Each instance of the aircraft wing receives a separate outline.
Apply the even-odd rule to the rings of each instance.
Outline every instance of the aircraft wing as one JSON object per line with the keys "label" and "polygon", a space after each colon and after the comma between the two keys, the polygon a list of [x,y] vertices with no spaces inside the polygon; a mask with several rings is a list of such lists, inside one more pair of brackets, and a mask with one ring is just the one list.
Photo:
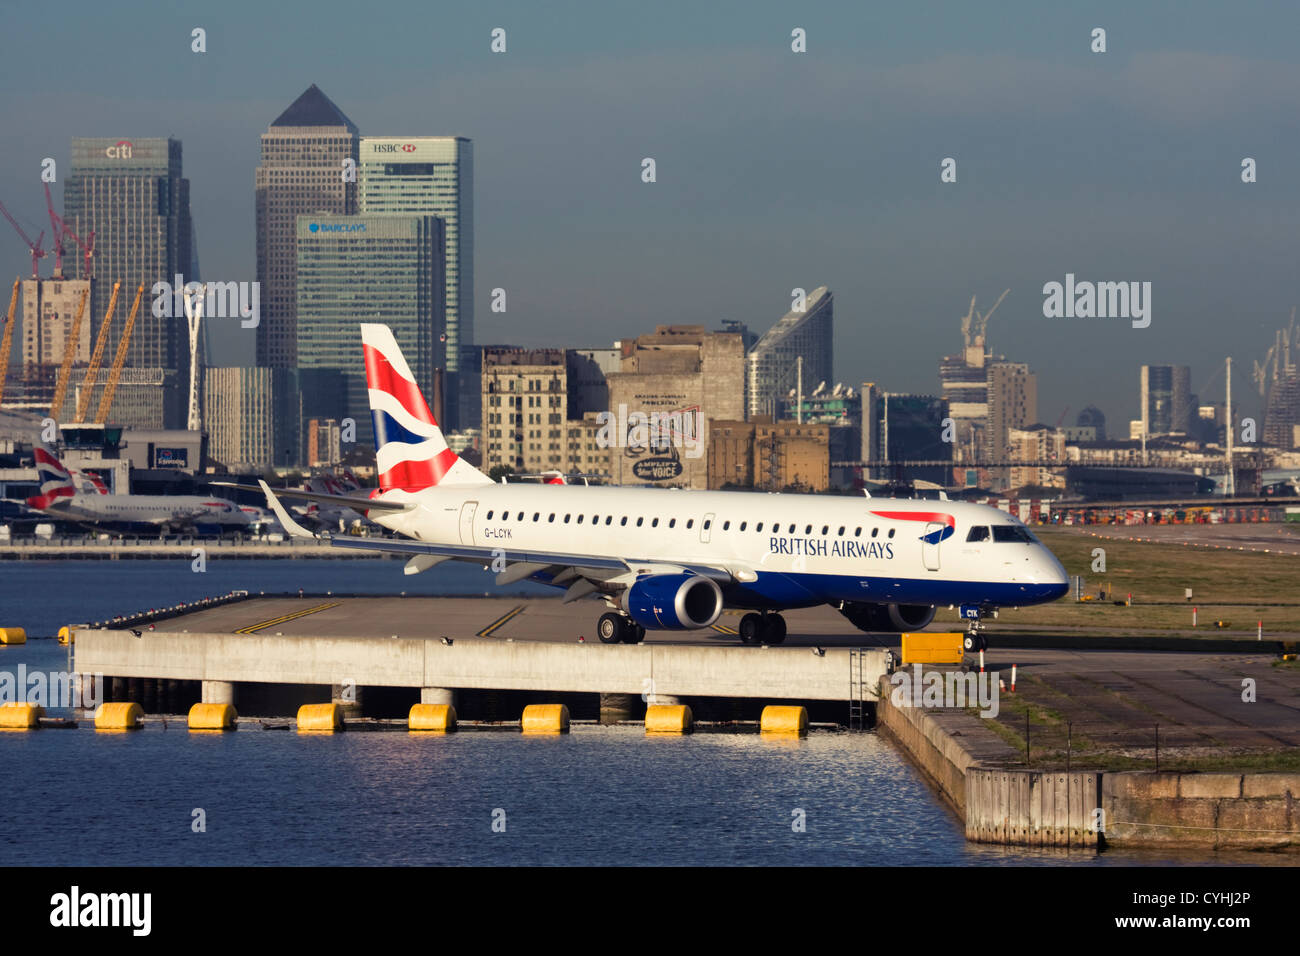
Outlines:
{"label": "aircraft wing", "polygon": [[[298,498],[321,503],[339,504],[360,511],[373,511],[396,512],[413,510],[415,506],[410,503],[376,500],[359,497],[283,489],[275,489],[274,494],[280,497]],[[267,485],[259,481],[259,485],[249,485],[227,482],[210,482],[215,486],[227,487],[256,492],[272,492]]]}

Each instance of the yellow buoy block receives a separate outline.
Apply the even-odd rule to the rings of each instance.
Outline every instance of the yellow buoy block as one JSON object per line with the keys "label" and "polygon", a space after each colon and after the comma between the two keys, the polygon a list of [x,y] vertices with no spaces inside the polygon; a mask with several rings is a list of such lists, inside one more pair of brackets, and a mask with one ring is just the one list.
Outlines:
{"label": "yellow buoy block", "polygon": [[556,734],[569,732],[569,713],[566,705],[560,704],[536,704],[526,706],[522,715],[521,728],[524,733],[541,734]]}
{"label": "yellow buoy block", "polygon": [[143,711],[139,703],[129,702],[111,702],[100,705],[95,715],[95,726],[97,730],[124,730],[137,729],[141,727],[143,718]]}
{"label": "yellow buoy block", "polygon": [[75,636],[70,626],[62,626],[58,633],[58,643],[65,646],[71,643],[75,643]]}
{"label": "yellow buoy block", "polygon": [[763,709],[760,721],[761,733],[805,735],[808,729],[808,716],[806,708],[802,706],[769,705]]}
{"label": "yellow buoy block", "polygon": [[690,707],[686,705],[648,705],[645,718],[645,734],[682,734],[691,733],[693,726],[693,716]]}
{"label": "yellow buoy block", "polygon": [[454,706],[447,704],[431,704],[417,703],[411,707],[408,719],[409,730],[413,732],[446,732],[455,731],[457,724],[457,716]]}
{"label": "yellow buoy block", "polygon": [[6,627],[0,629],[0,644],[11,645],[26,644],[27,637],[24,629],[20,627]]}
{"label": "yellow buoy block", "polygon": [[297,714],[297,727],[298,731],[332,732],[344,729],[343,712],[341,706],[337,703],[323,703],[321,704],[308,704],[301,706]]}
{"label": "yellow buoy block", "polygon": [[0,729],[30,729],[39,727],[39,721],[45,712],[43,707],[39,704],[10,702],[0,705]]}
{"label": "yellow buoy block", "polygon": [[188,715],[188,726],[190,730],[226,730],[236,728],[237,713],[233,705],[222,703],[200,703],[193,704]]}

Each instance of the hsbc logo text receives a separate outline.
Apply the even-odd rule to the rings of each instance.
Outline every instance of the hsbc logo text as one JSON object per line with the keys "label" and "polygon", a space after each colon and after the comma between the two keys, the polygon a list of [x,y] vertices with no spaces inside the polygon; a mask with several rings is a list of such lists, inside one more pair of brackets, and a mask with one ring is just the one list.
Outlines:
{"label": "hsbc logo text", "polygon": [[400,151],[410,153],[416,150],[415,144],[372,144],[372,152],[379,153],[393,153]]}

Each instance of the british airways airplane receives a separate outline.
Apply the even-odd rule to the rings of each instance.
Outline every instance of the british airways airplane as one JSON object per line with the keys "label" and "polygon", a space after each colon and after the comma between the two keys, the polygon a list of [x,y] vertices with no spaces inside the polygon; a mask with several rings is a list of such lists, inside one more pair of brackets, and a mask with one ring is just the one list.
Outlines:
{"label": "british airways airplane", "polygon": [[[1068,577],[1057,558],[1016,518],[989,506],[941,500],[887,499],[572,485],[498,484],[460,458],[448,446],[388,326],[364,323],[361,328],[368,391],[376,439],[379,483],[365,507],[371,520],[412,540],[331,537],[331,546],[409,554],[404,573],[417,574],[450,559],[473,562],[495,569],[498,585],[528,579],[563,589],[565,603],[598,593],[609,607],[596,628],[604,643],[639,643],[648,629],[702,629],[715,623],[726,607],[746,610],[737,627],[743,644],[780,644],[787,634],[782,610],[830,604],[863,631],[898,632],[925,628],[940,605],[960,605],[970,625],[967,648],[985,647],[979,620],[999,607],[1031,605],[1056,600],[1068,592]],[[308,538],[264,481],[258,483],[283,526],[293,535]],[[287,491],[286,496],[332,503],[356,502],[339,496]]]}

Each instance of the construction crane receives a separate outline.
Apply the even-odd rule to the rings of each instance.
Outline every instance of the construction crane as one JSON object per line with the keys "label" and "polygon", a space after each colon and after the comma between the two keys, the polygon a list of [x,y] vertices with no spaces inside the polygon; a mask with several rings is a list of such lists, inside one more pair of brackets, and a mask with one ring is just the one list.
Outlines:
{"label": "construction crane", "polygon": [[45,183],[44,188],[48,214],[53,232],[55,257],[54,278],[62,278],[63,238],[70,238],[82,252],[84,259],[83,278],[91,278],[93,250],[95,234],[93,230],[89,232],[86,241],[82,241],[68,225],[64,219],[55,212],[49,185]]}
{"label": "construction crane", "polygon": [[82,320],[89,296],[89,285],[83,292],[65,345],[63,358],[57,379],[53,401],[48,416],[57,422],[62,408],[73,362],[79,341]]}
{"label": "construction crane", "polygon": [[0,401],[2,401],[9,364],[14,324],[14,319],[21,279],[15,278],[2,339],[0,343]]}
{"label": "construction crane", "polygon": [[0,212],[20,236],[22,240],[29,248],[32,260],[32,279],[39,279],[38,268],[39,260],[48,254],[42,247],[44,236],[43,230],[34,244],[19,224],[4,206],[0,202]]}
{"label": "construction crane", "polygon": [[964,345],[968,349],[974,346],[983,347],[985,343],[987,324],[992,315],[1000,305],[1010,290],[1006,289],[999,297],[992,308],[982,314],[975,310],[976,297],[972,296],[968,312],[962,319],[961,323]]}
{"label": "construction crane", "polygon": [[112,403],[113,398],[126,358],[130,339],[145,287],[142,283],[138,289],[118,346],[113,364],[104,389],[95,419],[95,424],[104,424]]}
{"label": "construction crane", "polygon": [[76,421],[84,424],[89,408],[93,382],[99,369],[121,284],[121,281],[115,283],[105,317],[98,334],[90,363],[86,371],[78,404]]}

